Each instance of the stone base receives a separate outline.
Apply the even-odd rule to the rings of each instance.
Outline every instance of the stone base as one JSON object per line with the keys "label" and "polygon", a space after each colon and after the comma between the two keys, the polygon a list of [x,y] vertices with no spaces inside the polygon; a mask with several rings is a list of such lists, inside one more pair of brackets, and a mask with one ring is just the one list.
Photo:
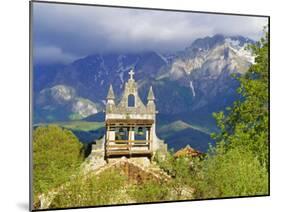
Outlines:
{"label": "stone base", "polygon": [[119,171],[128,177],[128,182],[133,183],[140,183],[149,180],[163,180],[165,181],[170,180],[171,177],[165,172],[157,165],[155,163],[151,163],[149,159],[144,157],[136,158],[132,158],[120,157],[122,158],[114,159],[109,159],[107,164],[96,171],[95,174],[99,174],[107,170],[114,170]]}
{"label": "stone base", "polygon": [[92,145],[92,149],[91,153],[88,157],[86,162],[85,169],[84,169],[86,172],[89,171],[97,170],[98,169],[105,165],[106,165],[105,157],[104,144],[104,137],[96,141],[96,142],[97,143]]}
{"label": "stone base", "polygon": [[158,143],[157,148],[153,153],[152,159],[153,158],[154,158],[156,154],[157,151],[157,155],[162,158],[164,159],[166,156],[168,151],[168,147],[166,143],[165,144],[164,140],[162,140],[158,139],[157,142]]}
{"label": "stone base", "polygon": [[136,163],[142,166],[143,167],[147,167],[151,165],[151,162],[149,158],[147,157],[132,157],[128,158],[124,156],[120,158],[110,158],[107,160],[108,164],[116,163],[117,162],[121,160],[125,160],[133,163]]}
{"label": "stone base", "polygon": [[[102,139],[96,140],[96,144],[92,144],[92,150],[87,160],[88,168],[86,169],[95,170],[99,168],[107,163],[115,162],[123,157],[125,158],[127,157],[122,156],[114,158],[105,158],[105,137],[100,138]],[[161,140],[157,138],[157,143],[158,144],[153,147],[154,148],[152,157],[154,157],[157,150],[157,154],[159,154],[164,157],[166,154],[168,150],[167,148],[167,144],[164,143],[164,140]],[[133,156],[129,157],[129,161],[136,162],[142,164],[150,164],[151,158],[145,157],[134,157]]]}

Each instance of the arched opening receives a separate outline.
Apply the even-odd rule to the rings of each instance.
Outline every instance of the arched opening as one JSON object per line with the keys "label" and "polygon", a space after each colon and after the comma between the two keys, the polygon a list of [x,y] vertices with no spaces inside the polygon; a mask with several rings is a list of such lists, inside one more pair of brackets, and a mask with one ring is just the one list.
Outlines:
{"label": "arched opening", "polygon": [[135,107],[135,96],[131,94],[128,96],[128,107]]}

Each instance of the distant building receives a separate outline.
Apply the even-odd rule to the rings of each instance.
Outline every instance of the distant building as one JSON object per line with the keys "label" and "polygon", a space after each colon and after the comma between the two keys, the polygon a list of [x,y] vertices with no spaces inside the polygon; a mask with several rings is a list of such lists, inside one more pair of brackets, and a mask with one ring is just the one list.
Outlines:
{"label": "distant building", "polygon": [[[152,87],[150,87],[147,98],[147,104],[143,103],[138,94],[137,83],[134,79],[134,72],[132,69],[129,73],[130,76],[128,80],[125,84],[125,88],[120,102],[118,104],[116,101],[113,89],[111,84],[108,92],[105,113],[105,134],[103,138],[97,142],[98,146],[104,149],[104,155],[105,159],[123,157],[123,156],[130,157],[138,157],[138,156],[151,158],[157,150],[167,151],[167,145],[156,136],[156,115],[157,113],[155,103],[155,99]],[[93,146],[94,151],[99,149]]]}

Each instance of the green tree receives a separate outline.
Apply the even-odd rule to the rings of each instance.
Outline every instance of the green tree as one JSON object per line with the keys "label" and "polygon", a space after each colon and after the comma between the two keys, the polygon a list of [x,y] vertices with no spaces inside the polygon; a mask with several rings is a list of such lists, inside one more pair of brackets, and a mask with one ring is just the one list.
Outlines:
{"label": "green tree", "polygon": [[193,186],[195,189],[195,198],[211,198],[235,196],[264,195],[268,193],[268,132],[268,119],[269,111],[268,104],[269,100],[268,95],[269,84],[268,79],[268,34],[266,31],[264,37],[257,43],[248,47],[253,53],[255,57],[255,63],[251,65],[247,73],[241,76],[235,76],[240,83],[240,87],[236,90],[243,98],[235,102],[232,107],[228,107],[226,112],[220,112],[214,114],[220,132],[212,135],[216,140],[217,145],[210,148],[207,158],[200,164],[200,168],[194,177]]}
{"label": "green tree", "polygon": [[264,195],[268,193],[268,135],[269,131],[268,126],[269,105],[268,88],[269,84],[268,79],[268,34],[266,31],[264,37],[257,43],[248,47],[253,53],[255,57],[255,63],[251,65],[247,73],[241,76],[235,76],[240,83],[240,87],[236,90],[243,98],[235,102],[232,107],[228,107],[226,113],[220,112],[214,114],[220,132],[212,135],[216,139],[217,143],[216,147],[211,147],[206,159],[199,165],[200,169],[194,176],[193,186],[195,189],[195,198],[211,198],[237,196],[260,195]]}
{"label": "green tree", "polygon": [[221,112],[213,114],[216,119],[220,132],[216,134],[213,134],[213,137],[224,146],[226,151],[233,148],[240,147],[253,153],[258,159],[263,166],[268,166],[268,144],[269,140],[268,138],[269,130],[268,126],[269,106],[269,98],[268,93],[269,85],[268,76],[269,72],[268,63],[268,34],[265,28],[265,34],[263,38],[255,44],[249,46],[248,48],[252,51],[255,58],[255,63],[251,65],[247,73],[239,77],[236,76],[240,83],[240,87],[236,90],[242,96],[242,100],[235,101],[232,107],[227,108],[227,113]]}
{"label": "green tree", "polygon": [[36,128],[33,133],[33,188],[34,200],[36,203],[39,194],[48,191],[53,188],[57,188],[59,186],[63,183],[70,179],[71,175],[78,171],[79,166],[83,159],[81,152],[82,145],[72,132],[54,125],[49,125]]}
{"label": "green tree", "polygon": [[193,179],[194,180],[191,185],[195,188],[194,198],[213,198],[228,197],[243,196],[264,195],[268,193],[268,173],[266,167],[262,166],[256,157],[250,152],[241,148],[233,148],[226,152],[223,149],[223,147],[217,147],[214,155],[210,154],[206,157],[208,158],[200,164],[202,168],[198,171]]}

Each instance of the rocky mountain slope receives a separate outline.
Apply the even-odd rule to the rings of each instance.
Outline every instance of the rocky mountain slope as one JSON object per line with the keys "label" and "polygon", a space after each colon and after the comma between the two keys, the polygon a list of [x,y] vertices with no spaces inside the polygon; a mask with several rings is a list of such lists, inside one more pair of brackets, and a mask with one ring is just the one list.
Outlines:
{"label": "rocky mountain slope", "polygon": [[215,124],[211,114],[228,106],[239,97],[236,93],[238,83],[231,75],[245,73],[254,60],[253,56],[245,47],[254,41],[241,36],[234,36],[214,35],[216,36],[197,39],[192,44],[181,51],[162,54],[152,51],[136,53],[118,53],[94,54],[78,60],[68,65],[34,66],[34,72],[35,122],[66,121],[72,119],[81,119],[101,113],[105,104],[105,98],[110,84],[112,84],[118,101],[122,95],[124,83],[128,78],[128,72],[132,67],[135,71],[135,78],[138,82],[140,96],[145,103],[149,86],[152,84],[156,98],[156,103],[159,114],[159,124],[181,120],[186,123],[215,131]]}
{"label": "rocky mountain slope", "polygon": [[97,104],[92,102],[91,100],[77,96],[75,89],[69,86],[61,85],[57,85],[50,88],[46,88],[40,91],[38,96],[35,100],[36,107],[35,108],[35,118],[40,119],[46,119],[46,121],[69,120],[73,120],[85,118],[93,114],[96,114],[101,107]]}

